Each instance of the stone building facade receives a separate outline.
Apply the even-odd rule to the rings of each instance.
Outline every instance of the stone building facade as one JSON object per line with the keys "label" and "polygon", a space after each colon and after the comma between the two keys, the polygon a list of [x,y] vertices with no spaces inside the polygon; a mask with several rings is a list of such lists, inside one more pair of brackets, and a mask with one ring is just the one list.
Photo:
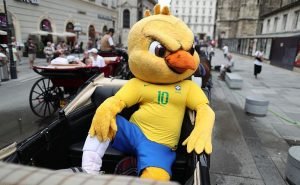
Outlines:
{"label": "stone building facade", "polygon": [[[11,0],[6,1],[9,18],[11,24],[12,34],[18,42],[23,43],[30,37],[36,37],[45,44],[46,41],[51,41],[55,42],[64,39],[73,45],[76,40],[86,42],[89,38],[95,40],[99,38],[107,28],[118,25],[118,13],[116,5],[116,0],[109,1],[95,0],[97,1],[87,0],[33,0],[29,1],[21,0]],[[77,34],[74,29],[75,25],[79,25],[81,30],[78,34],[79,38],[77,40]],[[0,6],[0,18],[3,18],[4,10],[3,3]],[[1,30],[6,30],[5,25],[0,25]]]}
{"label": "stone building facade", "polygon": [[231,38],[253,36],[262,32],[262,23],[260,17],[261,15],[274,10],[279,7],[283,4],[288,4],[290,0],[219,0],[217,6],[216,34],[218,38]]}
{"label": "stone building facade", "polygon": [[[41,42],[45,45],[47,41],[57,42],[64,39],[70,45],[74,45],[76,41],[86,44],[88,40],[92,40],[96,47],[96,41],[100,39],[106,32],[109,28],[115,28],[115,33],[113,39],[118,46],[127,46],[127,40],[128,32],[132,25],[143,16],[143,12],[147,9],[152,9],[156,2],[155,0],[29,0],[6,0],[6,5],[8,13],[8,17],[12,33],[18,43],[25,43],[29,37],[33,37],[37,42]],[[4,8],[3,3],[0,2],[0,30],[6,31]],[[0,35],[0,43],[7,43],[7,36],[3,35]],[[76,30],[79,25],[81,31],[76,31]]]}

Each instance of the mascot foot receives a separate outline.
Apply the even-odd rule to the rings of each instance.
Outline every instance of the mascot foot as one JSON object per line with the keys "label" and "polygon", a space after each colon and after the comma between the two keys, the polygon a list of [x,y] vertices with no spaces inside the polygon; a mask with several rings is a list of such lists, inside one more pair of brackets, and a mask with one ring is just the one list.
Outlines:
{"label": "mascot foot", "polygon": [[145,169],[144,169],[141,175],[141,178],[145,178],[157,180],[162,181],[168,181],[170,180],[170,176],[167,171],[164,170],[160,168],[154,167],[149,167]]}
{"label": "mascot foot", "polygon": [[100,142],[99,141],[97,138],[98,137],[91,137],[88,135],[83,148],[82,167],[87,173],[92,174],[99,174],[102,164],[102,157],[103,157],[105,152],[109,145],[109,139],[108,141]]}

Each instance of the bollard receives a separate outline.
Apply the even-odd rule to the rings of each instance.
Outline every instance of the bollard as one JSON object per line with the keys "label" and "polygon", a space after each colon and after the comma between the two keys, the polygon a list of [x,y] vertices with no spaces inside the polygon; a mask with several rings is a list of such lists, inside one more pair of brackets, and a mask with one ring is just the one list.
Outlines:
{"label": "bollard", "polygon": [[300,146],[293,146],[289,148],[288,153],[287,163],[286,167],[286,171],[285,176],[286,174],[286,180],[290,183],[288,184],[295,185],[299,185],[300,183]]}
{"label": "bollard", "polygon": [[268,109],[269,101],[262,97],[258,96],[248,96],[246,97],[245,108],[245,112],[248,113],[259,116],[265,116],[267,113]]}

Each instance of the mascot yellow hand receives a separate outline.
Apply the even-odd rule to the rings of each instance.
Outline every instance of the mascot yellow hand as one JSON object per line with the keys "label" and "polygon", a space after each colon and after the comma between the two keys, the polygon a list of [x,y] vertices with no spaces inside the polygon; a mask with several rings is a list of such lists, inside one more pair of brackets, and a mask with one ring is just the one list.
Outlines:
{"label": "mascot yellow hand", "polygon": [[212,152],[212,145],[211,138],[215,117],[215,115],[212,109],[207,105],[198,106],[196,110],[197,112],[195,126],[192,132],[188,138],[183,142],[183,145],[187,145],[187,149],[188,153],[192,152],[194,149],[197,154],[200,154],[204,149],[207,154],[213,153]]}
{"label": "mascot yellow hand", "polygon": [[90,128],[89,133],[91,136],[95,136],[95,134],[100,141],[104,141],[108,139],[112,140],[113,136],[114,137],[117,130],[116,119],[116,115],[121,112],[124,107],[125,107],[125,103],[115,97],[111,97],[107,99],[106,99],[97,109],[92,121],[91,127]]}

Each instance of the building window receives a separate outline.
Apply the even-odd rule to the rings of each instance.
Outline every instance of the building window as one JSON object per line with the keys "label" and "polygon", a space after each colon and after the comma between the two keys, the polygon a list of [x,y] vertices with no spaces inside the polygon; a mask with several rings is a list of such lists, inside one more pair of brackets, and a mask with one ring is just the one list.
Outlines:
{"label": "building window", "polygon": [[111,6],[112,8],[116,8],[116,0],[112,0],[112,5]]}
{"label": "building window", "polygon": [[68,22],[66,26],[66,32],[74,32],[74,26],[72,22]]}
{"label": "building window", "polygon": [[293,29],[297,29],[299,22],[299,14],[300,10],[299,10],[295,12],[294,22],[293,25]]}
{"label": "building window", "polygon": [[286,29],[286,27],[288,14],[284,14],[283,16],[282,29],[284,32]]}
{"label": "building window", "polygon": [[126,8],[123,12],[123,28],[130,28],[130,11],[127,9]]}
{"label": "building window", "polygon": [[7,27],[7,23],[6,16],[4,13],[0,13],[0,27]]}
{"label": "building window", "polygon": [[52,32],[52,28],[51,23],[48,19],[43,19],[40,24],[40,30],[45,31]]}
{"label": "building window", "polygon": [[107,0],[102,0],[102,5],[107,6],[108,4]]}
{"label": "building window", "polygon": [[102,32],[103,34],[107,33],[108,29],[106,25],[104,27],[103,25]]}
{"label": "building window", "polygon": [[278,17],[275,17],[274,22],[273,32],[276,32],[277,31]]}
{"label": "building window", "polygon": [[267,28],[266,29],[268,33],[270,30],[270,19],[268,19],[267,22]]}

